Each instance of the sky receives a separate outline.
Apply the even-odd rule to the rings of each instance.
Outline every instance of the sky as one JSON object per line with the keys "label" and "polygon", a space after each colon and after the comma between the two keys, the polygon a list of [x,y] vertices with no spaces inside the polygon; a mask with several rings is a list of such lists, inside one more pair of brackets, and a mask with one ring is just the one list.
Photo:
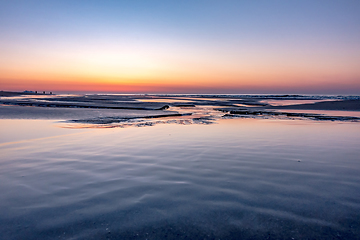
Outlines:
{"label": "sky", "polygon": [[15,91],[89,92],[154,93],[267,94],[360,94],[360,0],[217,0],[157,0],[97,0],[64,0],[60,1],[0,0],[0,90]]}

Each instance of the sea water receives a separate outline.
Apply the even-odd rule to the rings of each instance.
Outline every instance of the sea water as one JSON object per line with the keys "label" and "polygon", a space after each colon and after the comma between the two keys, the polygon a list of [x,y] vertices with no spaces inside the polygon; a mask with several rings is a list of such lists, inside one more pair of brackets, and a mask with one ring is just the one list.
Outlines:
{"label": "sea water", "polygon": [[0,120],[0,239],[360,239],[360,124],[349,122],[323,122],[306,120],[248,119],[220,119],[216,124],[200,125],[160,124],[148,127],[68,129],[63,127],[64,123],[52,120]]}

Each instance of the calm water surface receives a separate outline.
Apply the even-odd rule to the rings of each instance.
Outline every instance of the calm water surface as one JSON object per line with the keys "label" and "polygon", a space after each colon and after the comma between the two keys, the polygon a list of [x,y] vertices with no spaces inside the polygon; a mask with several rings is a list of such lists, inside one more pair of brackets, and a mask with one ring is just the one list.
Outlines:
{"label": "calm water surface", "polygon": [[84,129],[71,129],[61,128],[62,124],[43,120],[0,120],[0,193],[0,239],[267,239],[360,239],[360,123],[320,122],[301,120],[224,119],[217,124],[203,125],[186,125],[166,124],[140,128]]}

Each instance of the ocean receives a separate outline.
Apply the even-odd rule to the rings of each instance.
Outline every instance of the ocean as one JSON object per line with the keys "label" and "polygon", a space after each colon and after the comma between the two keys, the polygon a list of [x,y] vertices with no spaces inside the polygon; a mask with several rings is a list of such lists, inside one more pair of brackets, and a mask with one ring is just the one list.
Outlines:
{"label": "ocean", "polygon": [[[93,109],[27,106],[3,105],[3,112],[13,112],[0,118],[0,239],[360,239],[360,125],[358,121],[329,120],[325,121],[306,117],[241,116],[233,116],[214,109],[213,105],[196,103],[196,115],[183,114],[158,118],[148,118],[149,109],[141,109],[142,119],[128,109]],[[191,106],[171,106],[167,111],[188,112]],[[42,111],[49,110],[48,117],[37,117],[37,107]],[[58,112],[71,110],[64,119]],[[15,117],[17,111],[21,117]]]}

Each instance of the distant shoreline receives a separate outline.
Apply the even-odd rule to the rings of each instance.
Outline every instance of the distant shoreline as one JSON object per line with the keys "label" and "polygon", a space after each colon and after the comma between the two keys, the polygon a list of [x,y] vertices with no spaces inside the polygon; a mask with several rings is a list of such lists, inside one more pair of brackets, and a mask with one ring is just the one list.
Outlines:
{"label": "distant shoreline", "polygon": [[20,92],[4,91],[0,91],[0,96],[5,97],[17,96],[22,95],[55,95],[49,92],[47,93],[45,92],[46,93],[40,92],[37,93],[33,92]]}

